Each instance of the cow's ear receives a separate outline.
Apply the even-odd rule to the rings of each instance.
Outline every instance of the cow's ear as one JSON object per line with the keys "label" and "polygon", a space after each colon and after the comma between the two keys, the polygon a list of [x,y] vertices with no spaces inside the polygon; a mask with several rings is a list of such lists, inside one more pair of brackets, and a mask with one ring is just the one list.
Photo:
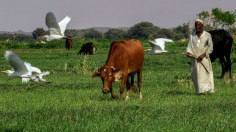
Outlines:
{"label": "cow's ear", "polygon": [[92,78],[96,78],[100,77],[100,72],[95,72],[92,76]]}

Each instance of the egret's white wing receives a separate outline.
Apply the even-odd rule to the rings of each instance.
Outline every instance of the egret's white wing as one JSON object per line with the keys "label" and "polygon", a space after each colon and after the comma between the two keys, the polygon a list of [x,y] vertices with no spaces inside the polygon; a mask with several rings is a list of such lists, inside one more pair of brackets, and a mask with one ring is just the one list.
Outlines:
{"label": "egret's white wing", "polygon": [[28,72],[32,73],[32,67],[30,63],[26,62],[24,62],[24,64],[26,67]]}
{"label": "egret's white wing", "polygon": [[6,60],[7,60],[14,70],[14,71],[19,73],[22,74],[26,74],[28,71],[25,65],[24,64],[24,63],[16,54],[11,51],[6,51],[5,56]]}
{"label": "egret's white wing", "polygon": [[164,52],[165,48],[165,42],[173,42],[173,40],[165,38],[159,38],[154,40],[155,43],[153,44],[159,45],[162,51],[163,50]]}
{"label": "egret's white wing", "polygon": [[47,81],[44,79],[43,80],[43,76],[50,74],[50,72],[48,71],[45,72],[44,70],[43,72],[39,74],[36,76],[34,76],[32,80],[36,81],[37,82],[49,82]]}
{"label": "egret's white wing", "polygon": [[159,46],[163,52],[165,49],[165,42],[161,40],[158,40],[158,42],[157,40],[155,44]]}
{"label": "egret's white wing", "polygon": [[51,73],[48,71],[44,71],[37,77],[39,77],[39,81],[44,82],[49,82],[47,81],[44,79],[43,80],[43,76],[48,75]]}
{"label": "egret's white wing", "polygon": [[162,50],[160,46],[155,44],[155,43],[150,42],[150,44],[152,48],[152,50]]}
{"label": "egret's white wing", "polygon": [[47,13],[46,18],[46,24],[49,30],[49,34],[62,35],[61,32],[60,28],[57,22],[56,18],[52,12],[48,12],[50,13]]}
{"label": "egret's white wing", "polygon": [[32,75],[37,75],[42,73],[40,69],[36,67],[32,67],[34,66],[30,67],[32,68]]}
{"label": "egret's white wing", "polygon": [[47,82],[44,78],[43,80],[43,76],[50,74],[50,72],[48,71],[44,71],[42,72],[39,68],[35,67],[32,66],[32,78],[31,79],[36,82],[40,82],[38,81],[43,82]]}
{"label": "egret's white wing", "polygon": [[67,16],[63,19],[63,20],[58,23],[60,30],[62,35],[64,36],[64,34],[67,24],[70,22],[71,18]]}
{"label": "egret's white wing", "polygon": [[159,40],[166,42],[173,42],[173,40],[165,38],[157,38],[159,39],[155,39],[155,41],[161,41]]}
{"label": "egret's white wing", "polygon": [[169,39],[162,39],[166,42],[173,42],[173,40]]}
{"label": "egret's white wing", "polygon": [[20,76],[23,77],[30,78],[32,75],[32,68],[30,63],[24,62],[25,67],[26,66],[27,71],[28,72]]}
{"label": "egret's white wing", "polygon": [[43,71],[41,74],[42,76],[49,75],[51,73],[48,71]]}
{"label": "egret's white wing", "polygon": [[26,62],[24,62],[25,67],[26,65],[27,73],[23,74],[20,76],[22,79],[22,83],[28,83],[32,76],[32,71],[31,64]]}
{"label": "egret's white wing", "polygon": [[53,28],[49,28],[49,37],[54,36],[62,36],[61,31],[60,33],[60,29]]}

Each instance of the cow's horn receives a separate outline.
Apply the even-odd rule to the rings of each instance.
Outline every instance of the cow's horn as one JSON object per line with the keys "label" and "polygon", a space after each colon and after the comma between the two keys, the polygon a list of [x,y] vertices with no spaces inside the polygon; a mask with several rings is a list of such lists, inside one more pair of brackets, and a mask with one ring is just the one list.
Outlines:
{"label": "cow's horn", "polygon": [[113,66],[109,67],[114,71],[117,69]]}

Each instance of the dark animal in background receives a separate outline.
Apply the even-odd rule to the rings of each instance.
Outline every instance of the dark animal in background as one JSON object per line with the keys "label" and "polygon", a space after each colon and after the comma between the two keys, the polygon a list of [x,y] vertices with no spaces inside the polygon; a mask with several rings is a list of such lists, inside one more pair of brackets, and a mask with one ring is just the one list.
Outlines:
{"label": "dark animal in background", "polygon": [[66,38],[65,44],[66,50],[70,50],[72,47],[72,41],[73,43],[72,38],[71,36],[70,36]]}
{"label": "dark animal in background", "polygon": [[88,53],[90,55],[95,54],[96,50],[97,50],[95,46],[92,42],[88,42],[88,43],[83,44],[80,50],[77,55],[83,54],[87,55]]}
{"label": "dark animal in background", "polygon": [[[144,50],[142,46],[141,41],[137,40],[125,40],[127,41],[116,42],[112,42],[110,46],[110,49],[108,57],[105,65],[99,68],[98,72],[96,72],[91,76],[94,77],[100,77],[102,81],[103,85],[103,87],[102,92],[106,94],[107,93],[111,93],[112,98],[116,98],[116,96],[113,92],[112,87],[112,83],[117,81],[122,80],[122,82],[120,88],[120,97],[122,100],[122,96],[124,92],[124,90],[125,84],[127,89],[126,96],[126,100],[129,99],[130,89],[130,88],[135,89],[136,89],[134,83],[134,76],[137,72],[138,80],[138,85],[139,89],[140,99],[142,99],[142,74],[144,59]],[[129,79],[131,76],[131,84],[129,80]]]}
{"label": "dark animal in background", "polygon": [[231,77],[231,59],[230,57],[231,51],[233,40],[232,36],[226,31],[222,29],[221,30],[217,30],[207,31],[211,34],[213,43],[213,51],[210,55],[210,58],[212,62],[219,58],[222,67],[222,71],[221,78],[224,78],[227,72],[229,72],[229,76]]}

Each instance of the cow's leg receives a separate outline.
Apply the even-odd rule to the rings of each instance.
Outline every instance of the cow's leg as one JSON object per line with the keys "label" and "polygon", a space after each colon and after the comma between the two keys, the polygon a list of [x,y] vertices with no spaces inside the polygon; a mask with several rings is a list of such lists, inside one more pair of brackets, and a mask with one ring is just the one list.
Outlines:
{"label": "cow's leg", "polygon": [[137,90],[134,83],[134,75],[132,75],[131,78],[131,88],[133,92],[136,92]]}
{"label": "cow's leg", "polygon": [[142,96],[142,68],[138,73],[137,71],[138,79],[138,85],[139,89],[140,99],[144,98]]}
{"label": "cow's leg", "polygon": [[71,48],[70,43],[68,46],[68,50],[72,49]]}
{"label": "cow's leg", "polygon": [[65,48],[66,46],[66,50],[68,50],[68,45],[66,44]]}
{"label": "cow's leg", "polygon": [[230,79],[232,77],[231,74],[231,67],[232,63],[231,65],[230,53],[227,53],[225,57],[226,59],[226,70],[229,74]]}
{"label": "cow's leg", "polygon": [[127,84],[128,74],[125,74],[123,77],[122,82],[120,88],[120,99],[122,99],[122,96],[124,92],[124,89],[126,82]]}
{"label": "cow's leg", "polygon": [[126,84],[126,89],[127,89],[125,101],[127,101],[129,99],[130,95],[130,89],[131,85],[130,84],[129,79],[128,77]]}
{"label": "cow's leg", "polygon": [[226,63],[224,57],[225,56],[220,56],[219,58],[222,68],[221,78],[224,78],[226,71]]}
{"label": "cow's leg", "polygon": [[117,99],[117,96],[113,93],[113,89],[111,87],[110,91],[111,89],[110,93],[111,91],[111,95],[113,99]]}

